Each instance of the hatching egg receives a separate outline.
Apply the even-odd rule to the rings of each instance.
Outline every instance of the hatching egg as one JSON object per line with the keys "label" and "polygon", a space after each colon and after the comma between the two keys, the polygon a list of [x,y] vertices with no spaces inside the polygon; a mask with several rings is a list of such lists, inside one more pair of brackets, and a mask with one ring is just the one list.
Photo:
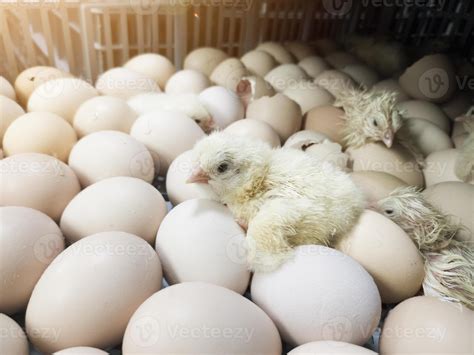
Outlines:
{"label": "hatching egg", "polygon": [[268,314],[278,328],[283,340],[293,345],[300,345],[308,342],[322,340],[336,340],[361,345],[368,340],[379,322],[381,310],[381,302],[377,287],[372,278],[354,259],[336,250],[317,245],[307,245],[294,248],[294,258],[285,263],[278,269],[272,272],[265,273],[255,272],[251,284],[251,299]]}
{"label": "hatching egg", "polygon": [[409,118],[404,124],[410,133],[411,138],[424,156],[426,156],[434,152],[449,149],[453,147],[453,144],[449,136],[441,129],[436,125],[424,119],[418,118]]}
{"label": "hatching egg", "polygon": [[0,95],[10,98],[10,99],[15,101],[17,99],[15,91],[13,87],[7,79],[2,76],[0,76]]}
{"label": "hatching egg", "polygon": [[151,183],[154,177],[154,168],[152,156],[144,144],[138,141],[129,135],[118,131],[99,131],[91,134],[81,139],[72,149],[69,159],[69,165],[75,172],[83,188],[108,177],[125,176],[135,177]]}
{"label": "hatching egg", "polygon": [[315,78],[321,73],[326,70],[330,69],[330,67],[326,61],[322,58],[318,56],[310,56],[305,58],[298,63],[299,66],[305,70],[305,71],[310,77]]}
{"label": "hatching egg", "polygon": [[363,192],[368,203],[374,203],[388,196],[395,189],[408,186],[404,181],[388,173],[377,171],[357,171],[350,174],[353,181],[359,189]]}
{"label": "hatching egg", "polygon": [[33,91],[39,86],[43,83],[53,79],[64,78],[68,78],[73,76],[68,73],[53,67],[45,66],[36,66],[23,70],[17,77],[14,84],[15,91],[18,98],[18,102],[24,107],[26,107],[29,98]]}
{"label": "hatching egg", "polygon": [[135,234],[153,245],[158,228],[167,211],[166,203],[157,189],[143,180],[131,177],[112,177],[100,181],[87,187],[71,200],[64,211],[60,221],[61,230],[68,241],[72,243],[94,233],[117,230]]}
{"label": "hatching egg", "polygon": [[280,139],[278,135],[274,129],[267,123],[263,121],[249,118],[236,121],[227,127],[224,131],[231,134],[251,138],[262,141],[267,143],[271,146],[275,148],[280,147]]}
{"label": "hatching egg", "polygon": [[0,275],[0,291],[2,295],[0,299],[0,311],[9,314],[13,314],[25,310],[31,294],[36,283],[45,269],[64,248],[64,241],[60,229],[52,219],[43,213],[33,209],[24,207],[8,206],[0,208],[0,245],[1,243],[0,255],[2,262],[2,271]]}
{"label": "hatching egg", "polygon": [[384,323],[380,340],[380,354],[384,355],[395,354],[419,353],[428,354],[467,354],[472,353],[473,338],[472,333],[472,322],[474,315],[472,311],[461,305],[432,297],[420,296],[408,299],[398,305],[390,311]]}
{"label": "hatching egg", "polygon": [[287,96],[291,99],[298,103],[301,109],[303,114],[307,113],[310,110],[315,107],[330,105],[334,102],[334,98],[329,92],[315,84],[311,82],[307,81],[305,82],[301,82],[296,85],[293,85],[287,88],[282,93]]}
{"label": "hatching egg", "polygon": [[361,64],[361,61],[355,56],[349,53],[342,51],[337,51],[331,53],[325,57],[325,60],[333,67],[337,69],[341,69],[347,66],[352,65],[357,65]]}
{"label": "hatching egg", "polygon": [[[244,297],[226,288],[211,284],[198,282],[185,282],[164,289],[150,297],[139,307],[130,320],[125,333],[122,349],[124,355],[138,354],[168,354],[177,353],[190,354],[194,353],[205,354],[235,354],[233,353],[280,355],[282,350],[280,337],[275,326],[267,315],[253,303]],[[146,326],[148,337],[143,337],[143,330]]]}
{"label": "hatching egg", "polygon": [[0,338],[0,348],[3,354],[14,355],[29,355],[29,350],[28,341],[26,336],[22,328],[11,318],[4,314],[0,314],[0,330],[2,334]]}
{"label": "hatching egg", "polygon": [[377,286],[383,303],[396,303],[413,296],[420,290],[424,277],[424,261],[416,246],[407,234],[396,224],[386,217],[370,210],[366,210],[362,215],[350,234],[343,238],[337,248],[358,261],[373,278]]}
{"label": "hatching egg", "polygon": [[74,115],[73,126],[79,137],[95,132],[105,130],[114,130],[128,133],[137,116],[135,112],[128,106],[126,101],[120,98],[111,96],[98,96],[85,101],[78,109]]}
{"label": "hatching egg", "polygon": [[5,96],[0,95],[0,147],[2,144],[4,134],[10,124],[16,119],[25,113],[22,107],[17,103],[13,100]]}
{"label": "hatching egg", "polygon": [[304,344],[290,351],[287,355],[346,355],[350,354],[373,355],[377,355],[377,353],[365,348],[355,345],[349,343],[345,343],[337,341],[317,341]]}
{"label": "hatching egg", "polygon": [[78,180],[71,168],[56,158],[44,154],[34,153],[23,153],[6,158],[0,161],[0,165],[2,174],[2,192],[0,195],[0,205],[22,206],[32,208],[40,211],[46,214],[56,221],[59,219],[64,209],[69,202],[80,190],[80,185]]}
{"label": "hatching egg", "polygon": [[263,97],[252,102],[250,104],[247,109],[246,117],[263,121],[269,124],[278,134],[282,142],[283,142],[291,135],[296,132],[301,128],[302,120],[302,114],[301,109],[297,103],[282,94],[277,94],[272,97]]}
{"label": "hatching egg", "polygon": [[335,52],[340,49],[340,45],[338,43],[331,39],[327,38],[322,38],[317,40],[316,40],[314,44],[319,53],[320,53],[327,56],[331,53]]}
{"label": "hatching egg", "polygon": [[350,148],[346,151],[351,156],[353,171],[378,171],[390,174],[400,179],[409,185],[424,187],[424,181],[422,172],[414,158],[407,149],[395,143],[390,149],[379,143],[369,143],[358,148]]}
{"label": "hatching egg", "polygon": [[123,66],[123,67],[142,74],[155,80],[161,89],[163,90],[169,79],[174,74],[176,70],[173,64],[169,59],[162,55],[154,53],[144,53],[136,56],[127,61]]}
{"label": "hatching egg", "polygon": [[26,313],[26,328],[29,339],[38,350],[44,353],[48,353],[75,346],[88,346],[100,348],[110,347],[120,343],[124,334],[126,326],[134,311],[150,296],[161,288],[162,272],[159,259],[154,249],[142,239],[132,234],[117,231],[94,234],[81,240],[64,250],[48,267],[34,288]]}
{"label": "hatching egg", "polygon": [[456,224],[460,224],[464,227],[457,234],[464,239],[474,241],[474,220],[473,215],[474,185],[461,182],[442,182],[428,187],[423,192],[424,197],[437,208],[449,216],[452,222]]}
{"label": "hatching egg", "polygon": [[202,91],[199,95],[199,100],[212,117],[214,123],[217,128],[223,129],[235,121],[242,119],[244,116],[245,110],[243,105],[239,98],[235,93],[220,86],[212,86]]}
{"label": "hatching egg", "polygon": [[373,89],[380,92],[385,91],[391,92],[395,92],[396,94],[396,102],[399,103],[404,101],[409,100],[409,96],[407,94],[401,87],[397,80],[393,79],[387,79],[380,81],[373,86]]}
{"label": "hatching egg", "polygon": [[197,198],[205,198],[217,200],[217,197],[208,184],[194,183],[187,183],[187,181],[195,167],[196,161],[193,150],[188,150],[177,157],[171,164],[168,170],[166,178],[166,190],[170,201],[175,206],[187,200]]}
{"label": "hatching egg", "polygon": [[295,58],[299,61],[300,61],[315,54],[315,50],[309,45],[303,42],[295,41],[290,42],[286,43],[286,47],[290,52],[293,56]]}
{"label": "hatching egg", "polygon": [[262,77],[258,76],[246,76],[241,79],[238,84],[236,90],[237,95],[239,96],[243,104],[246,106],[251,102],[261,97],[266,96],[273,96],[275,93],[275,91],[271,85],[271,84],[266,81]]}
{"label": "hatching egg", "polygon": [[379,81],[379,77],[376,71],[372,69],[368,66],[363,64],[352,64],[339,69],[343,72],[347,74],[358,84],[364,86],[369,89],[376,83]]}
{"label": "hatching egg", "polygon": [[30,112],[19,117],[10,124],[5,133],[3,141],[3,148],[6,156],[22,153],[28,153],[33,152],[51,155],[65,162],[67,161],[70,152],[77,139],[76,133],[70,124],[61,117],[55,114],[47,112]]}
{"label": "hatching egg", "polygon": [[228,55],[220,49],[208,47],[201,47],[203,48],[198,48],[190,52],[186,57],[184,61],[184,69],[193,69],[201,72],[209,77],[216,66],[224,60],[228,58]]}
{"label": "hatching egg", "polygon": [[433,54],[422,58],[406,69],[404,73],[400,76],[399,81],[402,88],[412,97],[416,99],[429,101],[437,103],[442,103],[448,101],[453,95],[456,90],[457,86],[454,67],[447,56],[443,54]]}
{"label": "hatching egg", "polygon": [[423,170],[426,186],[430,186],[441,182],[452,181],[461,181],[457,176],[455,172],[456,161],[457,161],[459,154],[459,150],[455,149],[448,149],[434,152],[428,155],[425,160],[425,165]]}
{"label": "hatching egg", "polygon": [[256,50],[264,51],[273,56],[279,64],[288,64],[294,62],[294,58],[292,54],[282,45],[278,43],[274,42],[265,42],[260,44],[256,48]]}
{"label": "hatching egg", "polygon": [[238,84],[242,77],[247,76],[249,73],[242,62],[236,58],[228,58],[223,61],[216,66],[212,72],[210,76],[210,80],[215,84],[221,86],[230,90],[235,91]]}
{"label": "hatching egg", "polygon": [[151,77],[135,71],[121,67],[110,69],[101,74],[95,83],[95,87],[101,95],[107,95],[121,98],[125,100],[135,95],[147,92],[160,92],[161,90],[156,81]]}
{"label": "hatching egg", "polygon": [[64,349],[63,350],[55,352],[54,355],[107,355],[108,353],[102,350],[96,348],[88,347],[74,347],[70,348]]}
{"label": "hatching egg", "polygon": [[145,114],[138,117],[131,129],[131,136],[144,144],[151,152],[154,160],[155,172],[161,175],[165,175],[171,162],[181,153],[192,148],[197,141],[205,136],[205,134],[198,124],[185,114],[171,111],[157,110]]}
{"label": "hatching egg", "polygon": [[283,64],[276,67],[269,72],[265,75],[264,79],[271,84],[274,89],[279,92],[283,92],[285,89],[294,87],[299,85],[300,81],[309,81],[310,78],[302,68],[295,64]]}
{"label": "hatching egg", "polygon": [[[245,233],[234,219],[228,208],[218,202],[207,199],[192,199],[184,202],[173,208],[160,225],[156,239],[156,250],[162,263],[164,275],[169,284],[173,284],[190,281],[202,281],[225,287],[241,294],[245,292],[248,286],[251,272],[247,269],[245,247]],[[190,248],[194,253],[189,253]]]}
{"label": "hatching egg", "polygon": [[449,118],[453,120],[457,117],[462,115],[466,113],[473,104],[473,100],[472,96],[468,93],[464,92],[461,92],[454,94],[453,98],[442,105],[441,107],[444,112]]}
{"label": "hatching egg", "polygon": [[431,122],[448,134],[449,134],[451,124],[449,119],[445,113],[435,104],[426,101],[416,100],[408,100],[410,101],[405,101],[396,105],[396,109],[400,110],[403,114],[403,116],[410,118],[421,118]]}
{"label": "hatching egg", "polygon": [[288,138],[285,143],[283,147],[293,148],[301,150],[306,150],[309,145],[322,143],[325,140],[330,139],[326,135],[316,132],[308,130],[303,130],[295,133]]}
{"label": "hatching egg", "polygon": [[253,50],[248,52],[240,58],[242,62],[250,73],[263,77],[271,70],[277,66],[278,64],[274,57],[270,54],[265,51],[257,50]]}
{"label": "hatching egg", "polygon": [[54,113],[72,123],[76,112],[80,105],[89,99],[98,95],[98,93],[94,87],[85,81],[80,79],[72,78],[61,78],[50,80],[43,83],[34,90],[28,101],[28,111],[44,111]]}
{"label": "hatching egg", "polygon": [[178,94],[189,93],[198,94],[205,89],[211,85],[209,78],[204,74],[196,70],[187,69],[176,72],[173,76],[172,75],[166,84],[165,91],[168,94]]}
{"label": "hatching egg", "polygon": [[342,145],[344,144],[344,142],[342,130],[345,124],[343,117],[345,112],[340,109],[329,105],[327,106],[321,106],[311,109],[306,115],[304,125],[304,129],[324,134],[329,137],[329,139]]}
{"label": "hatching egg", "polygon": [[337,70],[330,69],[322,72],[315,78],[314,83],[325,89],[330,92],[333,96],[337,98],[341,92],[352,88],[356,88],[358,86],[351,77],[345,73]]}

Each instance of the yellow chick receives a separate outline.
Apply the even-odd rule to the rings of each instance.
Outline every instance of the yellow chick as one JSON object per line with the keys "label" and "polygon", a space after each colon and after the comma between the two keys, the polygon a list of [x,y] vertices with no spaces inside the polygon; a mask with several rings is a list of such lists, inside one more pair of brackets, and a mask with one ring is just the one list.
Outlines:
{"label": "yellow chick", "polygon": [[459,179],[465,182],[469,182],[474,180],[474,107],[471,107],[468,113],[464,116],[462,116],[455,120],[462,122],[468,134],[460,150],[459,155],[455,163],[455,172]]}
{"label": "yellow chick", "polygon": [[187,182],[209,183],[222,203],[227,205],[241,225],[248,226],[247,237],[249,267],[255,271],[273,271],[292,256],[292,247],[305,244],[332,245],[337,238],[345,234],[353,227],[363,210],[365,202],[361,193],[346,173],[329,163],[320,161],[298,150],[281,148],[273,149],[265,143],[231,135],[221,132],[216,132],[198,142],[194,149],[197,159],[197,166]]}

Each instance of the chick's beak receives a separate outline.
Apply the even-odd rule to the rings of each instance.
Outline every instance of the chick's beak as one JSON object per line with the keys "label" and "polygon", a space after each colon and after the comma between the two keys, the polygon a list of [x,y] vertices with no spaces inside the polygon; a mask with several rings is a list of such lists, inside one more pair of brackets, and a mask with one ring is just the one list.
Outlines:
{"label": "chick's beak", "polygon": [[201,167],[196,167],[191,174],[187,180],[186,183],[202,183],[207,184],[209,180],[209,175],[203,171]]}
{"label": "chick's beak", "polygon": [[384,133],[383,137],[383,141],[387,148],[391,148],[391,147],[393,144],[394,134],[392,130],[390,129],[389,129]]}

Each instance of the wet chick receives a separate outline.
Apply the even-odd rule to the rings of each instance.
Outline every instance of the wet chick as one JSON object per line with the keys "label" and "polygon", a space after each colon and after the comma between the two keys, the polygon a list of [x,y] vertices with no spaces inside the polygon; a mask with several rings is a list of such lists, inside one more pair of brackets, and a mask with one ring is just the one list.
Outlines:
{"label": "wet chick", "polygon": [[415,243],[425,259],[425,278],[423,284],[424,294],[436,296],[450,300],[457,300],[472,309],[474,308],[474,255],[473,246],[467,242],[454,239],[460,227],[450,223],[449,218],[425,200],[420,191],[413,187],[403,187],[395,190],[387,197],[377,202],[375,209],[399,225],[410,237]]}
{"label": "wet chick", "polygon": [[465,116],[461,116],[457,121],[463,122],[464,127],[468,134],[461,148],[457,159],[455,163],[455,173],[459,179],[465,182],[469,182],[474,180],[474,106],[469,111]]}
{"label": "wet chick", "polygon": [[275,269],[291,257],[293,247],[305,244],[314,244],[331,245],[354,226],[364,207],[364,201],[362,195],[347,174],[331,164],[315,159],[301,151],[293,149],[272,149],[264,143],[220,132],[214,133],[197,143],[194,149],[197,157],[197,166],[188,181],[208,183],[215,192],[222,203],[227,205],[241,225],[248,226],[247,237],[249,267],[255,271],[270,271]]}

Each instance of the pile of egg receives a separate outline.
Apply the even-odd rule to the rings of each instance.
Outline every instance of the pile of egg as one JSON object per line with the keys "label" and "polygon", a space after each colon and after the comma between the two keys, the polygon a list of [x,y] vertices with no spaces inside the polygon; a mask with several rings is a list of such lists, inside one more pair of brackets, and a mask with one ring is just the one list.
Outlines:
{"label": "pile of egg", "polygon": [[[42,353],[71,354],[101,354],[121,346],[122,354],[281,354],[284,350],[292,354],[390,354],[414,352],[431,353],[471,353],[473,312],[465,307],[422,295],[420,288],[424,275],[423,260],[415,245],[401,228],[381,214],[367,210],[352,233],[341,244],[338,250],[311,245],[297,247],[294,259],[272,273],[249,273],[246,264],[245,233],[207,185],[185,183],[193,167],[193,145],[208,133],[217,129],[267,142],[274,148],[299,149],[331,162],[350,173],[369,201],[377,201],[399,186],[427,187],[424,193],[431,203],[465,225],[464,234],[472,240],[474,185],[459,181],[453,170],[458,151],[467,135],[455,118],[464,114],[472,103],[468,94],[455,90],[455,70],[448,57],[438,54],[424,57],[406,69],[379,61],[372,63],[363,42],[353,44],[348,52],[331,40],[319,40],[313,48],[302,43],[263,43],[240,58],[233,58],[216,48],[198,48],[187,55],[183,70],[177,71],[169,59],[157,54],[141,54],[102,74],[93,85],[56,68],[39,66],[24,70],[12,84],[0,76],[0,139],[2,143],[0,211],[0,296],[0,346],[4,354],[27,354],[29,345]],[[376,143],[345,152],[341,130],[343,111],[332,104],[341,89],[358,85],[398,91],[398,104],[415,124],[417,141],[426,157],[425,171],[412,168],[415,161],[400,147],[388,148]],[[423,74],[442,69],[451,85],[439,95],[426,95],[427,89],[419,84]],[[152,183],[165,177],[169,205]],[[379,323],[388,306],[392,308],[380,330]]]}

